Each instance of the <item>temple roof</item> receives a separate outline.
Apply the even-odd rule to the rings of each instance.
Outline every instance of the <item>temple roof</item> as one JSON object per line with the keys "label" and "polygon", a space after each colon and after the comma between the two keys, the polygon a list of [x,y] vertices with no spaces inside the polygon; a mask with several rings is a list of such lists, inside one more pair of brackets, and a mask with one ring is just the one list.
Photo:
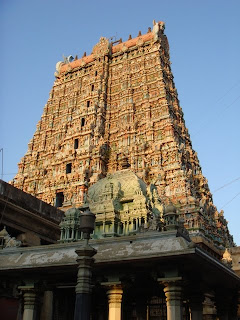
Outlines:
{"label": "temple roof", "polygon": [[[139,43],[143,43],[151,40],[154,36],[153,31],[152,33],[151,31],[146,34],[142,35],[140,35],[132,39],[117,44],[112,46],[109,42],[111,53],[113,54],[118,52],[135,46]],[[69,68],[73,69],[84,65],[91,62],[96,58],[94,53],[92,53],[89,55],[81,58],[77,60],[75,60],[67,64],[62,63],[61,67],[60,68],[60,73],[62,73],[66,72]]]}

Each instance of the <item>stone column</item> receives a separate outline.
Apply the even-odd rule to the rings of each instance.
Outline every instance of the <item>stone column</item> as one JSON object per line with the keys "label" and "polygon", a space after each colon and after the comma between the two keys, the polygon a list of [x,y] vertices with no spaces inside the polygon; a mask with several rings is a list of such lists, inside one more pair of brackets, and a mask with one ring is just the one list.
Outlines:
{"label": "stone column", "polygon": [[38,294],[34,285],[27,285],[25,286],[20,286],[18,287],[21,291],[23,293],[23,297],[24,309],[23,316],[22,320],[36,320],[38,319],[39,311],[38,309],[39,305],[39,299]]}
{"label": "stone column", "polygon": [[113,285],[107,292],[108,297],[109,309],[109,313],[108,320],[121,320],[121,307],[122,297],[123,291],[121,286],[119,285]]}
{"label": "stone column", "polygon": [[237,316],[239,320],[240,318],[240,291],[239,289],[237,296],[238,299],[237,304]]}
{"label": "stone column", "polygon": [[221,320],[237,320],[238,318],[237,314],[238,312],[238,293],[236,289],[231,289],[233,290],[222,290],[217,291],[215,297],[217,312],[217,317]]}
{"label": "stone column", "polygon": [[90,320],[90,313],[91,291],[92,267],[94,261],[93,257],[96,253],[96,250],[86,243],[81,249],[75,250],[78,256],[77,261],[79,265],[78,268],[77,284],[75,289],[76,293],[75,311],[74,316],[74,320]]}
{"label": "stone column", "polygon": [[219,320],[228,320],[229,318],[229,308],[231,296],[231,295],[226,289],[226,292],[222,291],[217,291],[215,295],[215,300],[217,312],[217,316]]}
{"label": "stone column", "polygon": [[217,297],[216,302],[217,316],[219,320],[226,320],[230,319],[228,317],[228,304],[223,297]]}
{"label": "stone column", "polygon": [[203,318],[203,304],[204,296],[200,294],[198,295],[195,294],[190,296],[190,304],[191,316],[191,320],[202,320]]}
{"label": "stone column", "polygon": [[164,291],[166,297],[167,307],[167,320],[182,320],[182,287],[180,283],[181,282],[175,282],[174,281],[170,282],[164,283],[165,286]]}
{"label": "stone column", "polygon": [[125,228],[126,224],[125,226],[125,221],[123,221],[123,233],[121,234],[125,235]]}
{"label": "stone column", "polygon": [[129,219],[127,222],[126,229],[126,233],[124,234],[128,235],[129,233]]}
{"label": "stone column", "polygon": [[113,219],[111,226],[111,232],[114,233],[115,232],[114,228],[115,230],[115,224]]}
{"label": "stone column", "polygon": [[103,233],[105,233],[105,221],[103,221]]}
{"label": "stone column", "polygon": [[42,305],[41,312],[40,320],[52,320],[53,312],[53,292],[48,290],[44,292],[43,301]]}
{"label": "stone column", "polygon": [[147,314],[147,307],[146,294],[145,292],[141,290],[137,296],[136,303],[136,309],[137,319],[140,320],[146,320]]}

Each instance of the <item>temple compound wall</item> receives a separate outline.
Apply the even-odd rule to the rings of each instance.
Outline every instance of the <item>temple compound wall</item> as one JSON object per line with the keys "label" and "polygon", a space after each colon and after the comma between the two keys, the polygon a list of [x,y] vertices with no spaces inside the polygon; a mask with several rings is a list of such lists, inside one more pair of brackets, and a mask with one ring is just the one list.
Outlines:
{"label": "temple compound wall", "polygon": [[222,212],[218,212],[214,205],[207,181],[202,172],[196,152],[192,148],[190,137],[185,124],[170,66],[168,41],[164,31],[164,22],[155,22],[145,35],[140,34],[135,38],[130,37],[125,43],[120,39],[114,43],[103,37],[94,47],[90,55],[84,54],[82,58],[70,56],[57,63],[54,84],[35,133],[28,145],[28,151],[19,163],[18,173],[11,183],[18,188],[64,210],[80,206],[85,202],[88,188],[101,179],[119,170],[129,168],[147,184],[156,186],[160,198],[163,204],[174,203],[189,232],[196,236],[200,233],[220,248],[234,245]]}

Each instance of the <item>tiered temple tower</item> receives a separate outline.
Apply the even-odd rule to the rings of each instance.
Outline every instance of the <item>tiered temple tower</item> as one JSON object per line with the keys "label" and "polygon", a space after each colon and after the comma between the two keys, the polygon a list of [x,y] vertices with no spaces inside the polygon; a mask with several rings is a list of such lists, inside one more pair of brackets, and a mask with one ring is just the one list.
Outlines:
{"label": "tiered temple tower", "polygon": [[168,40],[164,33],[164,22],[153,22],[153,29],[149,28],[147,33],[134,38],[130,35],[127,41],[120,40],[112,42],[103,37],[95,46],[91,54],[80,59],[71,56],[57,63],[55,75],[56,79],[33,138],[29,143],[27,152],[19,164],[19,170],[12,184],[46,202],[64,209],[82,205],[89,187],[108,174],[126,168],[130,169],[148,184],[155,184],[163,204],[174,203],[189,230],[201,232],[220,246],[232,245],[232,241],[222,212],[219,213],[213,204],[207,181],[202,173],[196,153],[192,148],[190,137],[186,128],[174,83],[170,65]]}

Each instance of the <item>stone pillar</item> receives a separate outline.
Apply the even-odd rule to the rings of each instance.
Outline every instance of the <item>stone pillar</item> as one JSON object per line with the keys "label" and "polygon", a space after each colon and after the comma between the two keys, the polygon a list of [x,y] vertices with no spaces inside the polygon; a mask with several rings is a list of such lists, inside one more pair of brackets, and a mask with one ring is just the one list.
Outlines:
{"label": "stone pillar", "polygon": [[39,305],[39,300],[38,293],[35,288],[34,285],[28,285],[24,286],[20,286],[18,287],[21,291],[23,295],[23,299],[24,307],[23,316],[22,320],[36,320],[38,319],[39,311],[38,309]]}
{"label": "stone pillar", "polygon": [[147,309],[146,294],[143,290],[142,292],[139,292],[139,293],[136,300],[136,308],[137,320],[146,320],[147,314],[148,314]]}
{"label": "stone pillar", "polygon": [[121,307],[122,297],[123,291],[121,286],[119,285],[113,285],[107,292],[108,297],[109,309],[109,313],[108,320],[121,320]]}
{"label": "stone pillar", "polygon": [[79,265],[78,268],[77,284],[75,289],[76,293],[75,311],[74,316],[74,320],[90,320],[90,313],[91,291],[92,265],[94,261],[93,257],[96,253],[96,250],[86,243],[81,249],[75,250],[78,256],[77,261]]}
{"label": "stone pillar", "polygon": [[105,221],[103,221],[103,231],[101,232],[105,233]]}
{"label": "stone pillar", "polygon": [[227,320],[229,319],[228,315],[229,301],[229,297],[227,294],[225,297],[224,293],[217,293],[215,297],[216,302],[217,316],[219,320]]}
{"label": "stone pillar", "polygon": [[115,224],[113,219],[111,226],[111,233],[114,233],[115,232],[114,228],[115,230]]}
{"label": "stone pillar", "polygon": [[121,223],[117,222],[117,232],[118,236],[120,232],[120,224]]}
{"label": "stone pillar", "polygon": [[205,293],[205,299],[203,303],[203,319],[206,320],[211,320],[216,318],[216,313],[217,315],[216,308],[216,307],[213,300],[214,296],[212,293]]}
{"label": "stone pillar", "polygon": [[240,291],[238,291],[237,298],[238,298],[237,305],[237,318],[240,319]]}
{"label": "stone pillar", "polygon": [[44,293],[43,300],[43,304],[42,304],[40,320],[52,320],[53,312],[53,292],[51,291],[45,291]]}
{"label": "stone pillar", "polygon": [[190,304],[191,316],[191,320],[202,320],[203,318],[203,302],[204,298],[202,294],[197,295],[192,294],[190,297]]}
{"label": "stone pillar", "polygon": [[127,236],[129,233],[129,219],[127,222],[126,231]]}
{"label": "stone pillar", "polygon": [[123,233],[121,234],[125,235],[126,222],[124,220],[123,222]]}
{"label": "stone pillar", "polygon": [[164,283],[165,286],[164,291],[166,297],[167,309],[167,320],[182,320],[182,287],[180,283],[181,282],[175,282],[174,281],[170,282]]}
{"label": "stone pillar", "polygon": [[218,289],[215,293],[215,299],[217,312],[217,316],[219,320],[237,320],[238,299],[238,294],[237,290]]}

